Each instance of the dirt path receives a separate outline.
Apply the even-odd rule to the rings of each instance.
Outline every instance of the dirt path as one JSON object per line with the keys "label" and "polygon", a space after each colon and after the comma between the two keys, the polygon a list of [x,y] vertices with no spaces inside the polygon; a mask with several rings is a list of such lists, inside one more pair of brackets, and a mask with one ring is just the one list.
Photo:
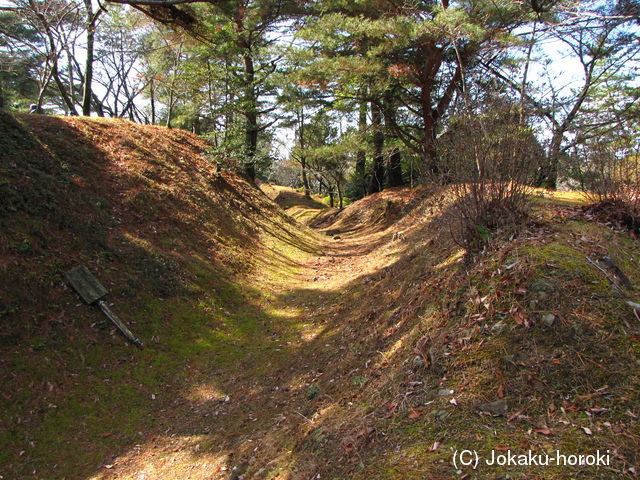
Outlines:
{"label": "dirt path", "polygon": [[254,305],[247,305],[250,315],[260,317],[262,328],[239,346],[243,349],[240,362],[219,369],[213,360],[185,366],[185,377],[169,383],[162,400],[158,399],[158,428],[148,432],[138,432],[140,440],[130,451],[120,455],[91,479],[131,479],[176,478],[186,479],[301,478],[314,469],[313,461],[296,452],[295,445],[321,412],[339,404],[344,396],[344,373],[338,370],[335,362],[349,347],[349,339],[345,334],[349,311],[357,305],[346,305],[341,299],[345,290],[366,286],[367,277],[388,263],[388,247],[373,251],[385,241],[379,232],[339,237],[317,237],[323,254],[313,255],[297,250],[284,260],[297,267],[268,269],[258,273],[248,282],[259,291]]}

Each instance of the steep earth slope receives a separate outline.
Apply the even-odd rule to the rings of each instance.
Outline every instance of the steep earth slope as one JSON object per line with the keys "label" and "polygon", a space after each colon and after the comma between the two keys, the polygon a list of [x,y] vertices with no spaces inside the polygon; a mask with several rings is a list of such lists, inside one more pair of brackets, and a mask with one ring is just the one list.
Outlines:
{"label": "steep earth slope", "polygon": [[[640,247],[634,233],[576,201],[576,195],[538,193],[531,221],[518,231],[494,234],[482,252],[468,253],[452,240],[454,200],[445,189],[424,187],[415,190],[399,189],[373,195],[338,212],[326,213],[314,222],[349,253],[321,263],[319,280],[340,283],[324,301],[320,318],[333,319],[341,339],[334,358],[316,382],[318,391],[329,393],[318,405],[296,450],[311,470],[298,478],[474,478],[634,478],[638,472],[640,315],[627,302],[639,302],[636,287]],[[339,378],[343,395],[338,400],[331,388]]]}
{"label": "steep earth slope", "polygon": [[[136,125],[125,121],[9,115],[0,109],[0,291],[0,474],[6,478],[85,478],[124,448],[141,443],[141,432],[164,430],[168,406],[182,397],[196,379],[200,363],[210,371],[229,364],[228,373],[243,369],[245,343],[271,344],[263,336],[266,321],[259,290],[245,281],[255,271],[267,269],[272,276],[296,267],[294,261],[281,254],[288,249],[304,255],[320,251],[312,231],[302,229],[260,192],[231,171],[221,171],[206,154],[206,144],[184,131]],[[77,265],[86,265],[110,291],[108,298],[112,309],[146,345],[142,353],[133,348],[95,308],[84,305],[62,276]]]}

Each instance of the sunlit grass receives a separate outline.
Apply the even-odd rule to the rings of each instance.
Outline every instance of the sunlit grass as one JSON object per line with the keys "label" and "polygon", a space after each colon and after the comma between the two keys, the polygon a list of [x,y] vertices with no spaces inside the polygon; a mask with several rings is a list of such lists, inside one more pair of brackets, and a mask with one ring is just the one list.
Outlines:
{"label": "sunlit grass", "polygon": [[555,191],[544,189],[532,189],[531,198],[535,204],[542,205],[580,206],[588,204],[588,199],[584,193],[580,191]]}
{"label": "sunlit grass", "polygon": [[459,249],[451,255],[441,262],[434,266],[434,270],[440,270],[445,269],[457,263],[462,260],[466,252],[466,249]]}

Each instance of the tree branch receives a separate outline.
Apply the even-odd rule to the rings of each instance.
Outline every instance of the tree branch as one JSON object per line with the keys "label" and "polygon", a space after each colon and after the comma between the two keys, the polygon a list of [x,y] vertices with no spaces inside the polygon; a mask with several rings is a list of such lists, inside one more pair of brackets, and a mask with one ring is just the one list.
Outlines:
{"label": "tree branch", "polygon": [[196,0],[105,0],[109,3],[114,3],[132,5],[160,6],[170,6],[182,4],[197,3],[218,3],[214,1]]}

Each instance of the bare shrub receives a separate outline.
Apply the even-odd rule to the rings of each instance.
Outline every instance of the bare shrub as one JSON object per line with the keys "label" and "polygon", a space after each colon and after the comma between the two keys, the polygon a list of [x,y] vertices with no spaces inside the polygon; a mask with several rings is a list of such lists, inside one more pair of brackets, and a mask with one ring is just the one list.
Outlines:
{"label": "bare shrub", "polygon": [[604,141],[593,142],[586,147],[583,154],[584,167],[582,172],[584,192],[587,197],[593,204],[590,209],[596,213],[602,214],[636,232],[640,229],[640,154],[639,147],[631,140],[622,136],[613,142],[609,141]]}
{"label": "bare shrub", "polygon": [[591,145],[585,153],[587,166],[584,173],[584,182],[585,192],[588,198],[595,203],[606,200],[623,202],[637,207],[640,206],[640,166],[638,162],[640,154],[637,148],[621,150],[608,143],[602,143]]}
{"label": "bare shrub", "polygon": [[508,107],[488,109],[485,113],[473,117],[467,116],[455,120],[451,128],[440,140],[441,157],[447,166],[456,200],[455,207],[457,228],[452,229],[456,241],[466,248],[477,248],[488,241],[490,233],[504,227],[512,227],[524,221],[528,215],[530,187],[542,157],[542,150],[530,128],[520,123],[518,114]]}

